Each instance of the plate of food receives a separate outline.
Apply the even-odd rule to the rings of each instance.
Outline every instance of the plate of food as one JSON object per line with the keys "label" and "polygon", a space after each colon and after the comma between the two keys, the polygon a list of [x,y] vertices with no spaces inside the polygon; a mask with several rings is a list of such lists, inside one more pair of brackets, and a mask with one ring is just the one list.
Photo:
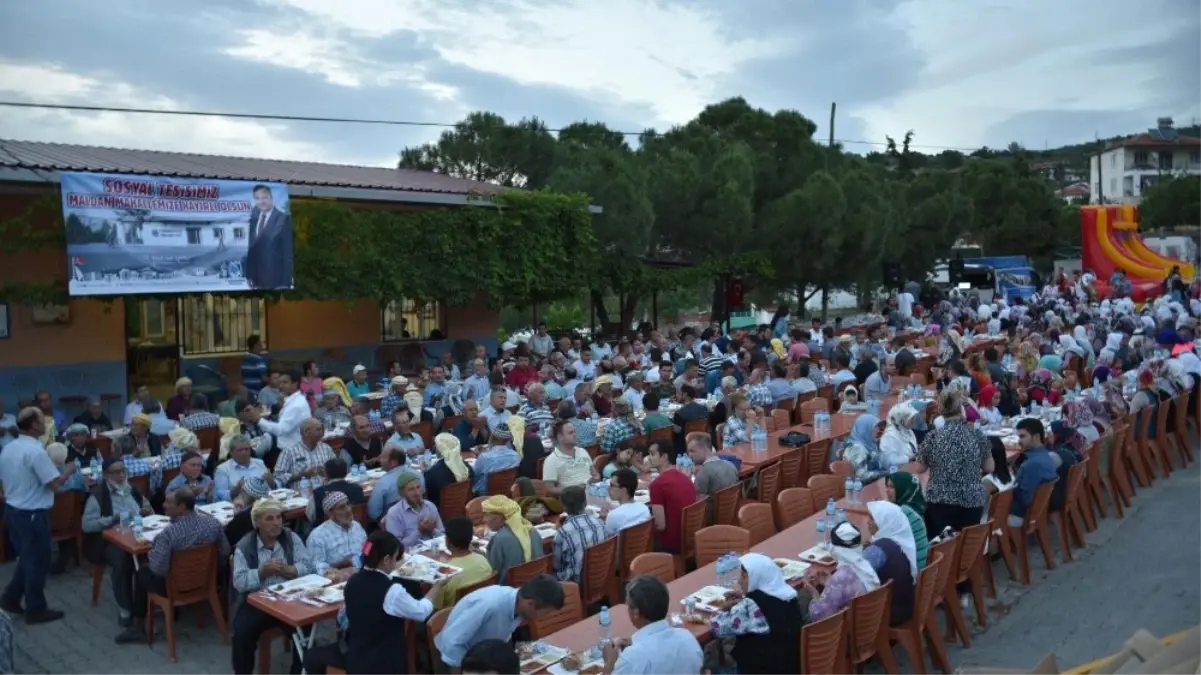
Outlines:
{"label": "plate of food", "polygon": [[681,600],[681,604],[688,605],[690,599],[695,602],[696,608],[709,612],[718,612],[718,606],[728,595],[733,592],[729,589],[719,586],[705,586]]}
{"label": "plate of food", "polygon": [[541,523],[533,527],[544,540],[549,539],[553,539],[556,535],[558,528],[552,523]]}
{"label": "plate of food", "polygon": [[590,659],[581,664],[576,659],[583,657],[569,655],[562,660],[548,668],[548,672],[552,675],[601,675],[604,671],[604,663],[603,658]]}
{"label": "plate of food", "polygon": [[639,489],[635,491],[634,498],[635,502],[644,503],[648,503],[650,499],[649,489]]}
{"label": "plate of food", "polygon": [[801,561],[783,558],[776,558],[773,562],[780,568],[785,580],[795,580],[803,577],[809,568],[809,564]]}
{"label": "plate of food", "polygon": [[462,571],[461,568],[434,560],[420,555],[412,555],[405,558],[401,565],[396,568],[392,575],[402,578],[428,583],[433,583],[450,577]]}
{"label": "plate of food", "polygon": [[808,563],[824,565],[835,565],[836,561],[832,554],[823,546],[819,544],[814,546],[799,555],[800,559]]}
{"label": "plate of food", "polygon": [[272,592],[285,595],[293,593],[321,588],[331,584],[330,580],[323,576],[315,574],[310,574],[278,584],[271,585],[268,589]]}
{"label": "plate of food", "polygon": [[285,488],[271,490],[268,495],[273,499],[280,501],[285,501],[298,495],[298,492],[294,490]]}
{"label": "plate of food", "polygon": [[520,672],[525,675],[537,672],[559,662],[569,655],[568,649],[551,646],[540,641],[521,645],[517,649],[520,662]]}
{"label": "plate of food", "polygon": [[307,597],[318,602],[325,604],[336,604],[344,601],[344,596],[345,582],[341,582],[333,585],[322,588],[309,589],[305,592]]}

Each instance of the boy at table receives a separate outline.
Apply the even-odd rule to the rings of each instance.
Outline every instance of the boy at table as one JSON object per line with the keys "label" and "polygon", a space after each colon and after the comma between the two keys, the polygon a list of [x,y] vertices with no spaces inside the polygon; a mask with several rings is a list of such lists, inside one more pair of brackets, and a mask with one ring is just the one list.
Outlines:
{"label": "boy at table", "polygon": [[491,586],[479,589],[465,596],[452,610],[443,629],[435,638],[435,643],[446,666],[457,671],[462,666],[465,655],[474,646],[486,640],[510,641],[515,630],[531,621],[543,618],[561,609],[564,604],[564,593],[561,585],[552,575],[540,574],[518,589],[502,585]]}
{"label": "boy at table", "polygon": [[[232,624],[232,663],[234,673],[250,675],[255,667],[255,656],[261,634],[272,628],[279,628],[287,634],[292,633],[293,628],[246,603],[246,596],[275,584],[282,583],[314,572],[311,556],[300,537],[283,526],[284,505],[277,500],[267,499],[255,503],[251,515],[255,530],[244,537],[235,547],[233,585],[238,594],[237,607]],[[293,644],[293,659],[291,672],[299,674],[301,665],[300,655]]]}

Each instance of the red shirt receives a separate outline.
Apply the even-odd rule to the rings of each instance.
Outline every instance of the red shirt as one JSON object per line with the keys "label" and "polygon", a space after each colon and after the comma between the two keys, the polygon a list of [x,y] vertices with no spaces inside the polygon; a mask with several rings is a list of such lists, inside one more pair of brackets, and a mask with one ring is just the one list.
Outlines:
{"label": "red shirt", "polygon": [[538,370],[530,365],[524,368],[515,367],[506,375],[505,380],[507,385],[516,389],[519,393],[524,394],[526,386],[531,382],[538,380]]}
{"label": "red shirt", "polygon": [[662,474],[649,485],[650,504],[662,506],[665,513],[665,529],[656,534],[661,548],[670,552],[679,552],[682,545],[682,521],[684,508],[696,502],[698,498],[694,484],[690,477],[677,470],[670,470]]}

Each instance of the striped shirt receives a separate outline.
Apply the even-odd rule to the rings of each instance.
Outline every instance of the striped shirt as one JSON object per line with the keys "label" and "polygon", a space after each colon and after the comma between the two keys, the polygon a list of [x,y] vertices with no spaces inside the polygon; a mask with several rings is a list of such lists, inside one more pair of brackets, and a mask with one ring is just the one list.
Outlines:
{"label": "striped shirt", "polygon": [[324,442],[319,442],[312,450],[302,443],[283,449],[277,461],[274,475],[282,486],[289,486],[300,479],[299,474],[307,468],[315,466],[323,466],[325,462],[334,458],[336,454],[332,448]]}
{"label": "striped shirt", "polygon": [[526,420],[526,427],[534,431],[540,431],[543,427],[552,423],[553,419],[553,415],[546,404],[536,405],[531,402],[527,401],[519,411],[518,414]]}
{"label": "striped shirt", "polygon": [[321,574],[338,562],[360,553],[367,536],[359,522],[352,520],[349,527],[345,528],[332,520],[327,520],[310,533],[307,544],[316,573]]}
{"label": "striped shirt", "polygon": [[230,545],[224,533],[224,527],[214,518],[204,513],[193,512],[173,518],[171,522],[154,540],[148,556],[149,568],[156,575],[164,578],[168,574],[173,553],[185,549],[217,543],[218,547],[217,561],[226,561],[230,553]]}
{"label": "striped shirt", "polygon": [[586,549],[605,540],[606,536],[603,523],[594,516],[585,513],[569,517],[556,533],[553,552],[555,574],[560,581],[578,582],[581,577]]}

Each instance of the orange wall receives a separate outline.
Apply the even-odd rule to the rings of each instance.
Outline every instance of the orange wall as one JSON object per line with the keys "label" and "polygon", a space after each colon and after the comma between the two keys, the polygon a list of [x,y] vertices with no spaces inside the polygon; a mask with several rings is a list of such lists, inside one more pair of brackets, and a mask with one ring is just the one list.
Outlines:
{"label": "orange wall", "polygon": [[445,309],[447,337],[452,340],[463,338],[495,337],[499,328],[499,310],[493,309],[486,306],[482,299],[477,299],[473,304],[463,307],[449,307]]}
{"label": "orange wall", "polygon": [[337,301],[284,301],[267,305],[267,343],[272,351],[371,344],[378,343],[380,338],[380,311],[377,303],[360,301],[353,304]]}

